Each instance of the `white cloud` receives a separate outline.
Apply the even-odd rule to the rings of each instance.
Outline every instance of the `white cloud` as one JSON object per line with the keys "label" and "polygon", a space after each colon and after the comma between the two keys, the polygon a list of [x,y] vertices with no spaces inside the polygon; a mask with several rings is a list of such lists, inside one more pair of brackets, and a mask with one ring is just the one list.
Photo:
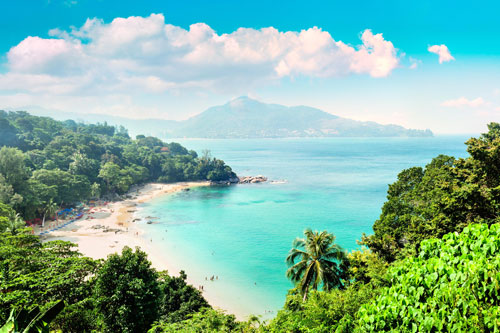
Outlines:
{"label": "white cloud", "polygon": [[[53,29],[49,31],[50,38],[30,36],[11,48],[7,54],[6,73],[0,73],[0,108],[16,105],[36,104],[61,109],[80,109],[100,107],[99,101],[107,101],[101,108],[109,107],[111,111],[139,109],[136,103],[165,95],[219,93],[234,95],[245,93],[258,87],[277,84],[283,79],[336,77],[350,75],[365,75],[376,78],[387,77],[399,64],[400,58],[405,56],[380,34],[375,34],[369,29],[360,34],[360,45],[353,46],[334,39],[328,32],[316,27],[299,31],[279,31],[272,27],[258,29],[240,28],[230,33],[219,34],[206,24],[197,22],[187,29],[166,23],[163,14],[152,14],[147,17],[116,18],[108,23],[96,18],[87,20],[81,27],[68,30]],[[109,99],[109,96],[129,96],[134,102],[127,102],[125,107],[120,107],[120,98]]]}
{"label": "white cloud", "polygon": [[439,57],[439,63],[441,64],[444,62],[448,62],[455,59],[451,54],[447,46],[443,44],[439,45],[433,45],[428,47],[429,52],[437,54]]}
{"label": "white cloud", "polygon": [[[115,85],[119,86],[128,81],[144,82],[143,88],[157,90],[157,84],[151,84],[150,78],[154,77],[157,83],[164,81],[163,88],[198,82],[204,85],[210,80],[216,88],[220,86],[233,87],[236,82],[248,84],[263,80],[274,80],[284,77],[329,77],[353,74],[365,74],[375,77],[386,77],[400,64],[397,50],[390,41],[386,41],[381,34],[374,34],[368,29],[361,34],[362,43],[358,48],[333,39],[329,33],[315,27],[297,32],[289,31],[281,32],[272,27],[260,29],[241,28],[229,34],[218,34],[205,23],[192,24],[188,30],[166,23],[162,14],[153,14],[148,17],[115,18],[110,24],[98,19],[88,19],[83,26],[68,32],[54,29],[49,32],[54,38],[27,37],[7,53],[9,72],[0,79],[0,83],[5,80],[5,76],[24,74],[29,75],[47,75],[60,81],[65,77],[93,76],[95,87]],[[0,89],[7,88],[3,84]]]}
{"label": "white cloud", "polygon": [[450,107],[468,107],[475,108],[488,105],[489,103],[485,101],[482,97],[475,98],[470,100],[464,97],[460,97],[460,98],[452,100],[448,100],[441,103],[441,106]]}

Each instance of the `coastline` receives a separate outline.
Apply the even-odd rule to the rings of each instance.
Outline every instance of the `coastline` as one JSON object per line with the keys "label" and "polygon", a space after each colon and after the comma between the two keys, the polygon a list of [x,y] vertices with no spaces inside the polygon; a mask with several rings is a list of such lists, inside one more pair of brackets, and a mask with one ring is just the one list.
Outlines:
{"label": "coastline", "polygon": [[143,231],[140,224],[133,222],[135,212],[138,206],[157,197],[194,187],[203,186],[209,186],[210,182],[181,182],[171,184],[149,183],[131,191],[127,194],[131,198],[94,207],[80,219],[58,230],[51,231],[48,235],[41,236],[42,242],[53,240],[66,240],[78,244],[79,251],[84,255],[96,259],[104,259],[110,254],[120,252],[126,246],[133,248],[138,246],[148,253],[148,257],[154,267],[159,270],[167,269],[165,262],[158,260],[147,241],[141,237]]}
{"label": "coastline", "polygon": [[[149,183],[131,191],[126,195],[132,198],[94,207],[80,219],[60,229],[51,231],[47,235],[40,236],[42,242],[57,240],[69,241],[78,245],[78,251],[85,256],[95,259],[105,259],[109,254],[120,253],[125,246],[133,248],[138,247],[148,254],[148,258],[154,268],[160,271],[167,270],[170,275],[178,276],[179,272],[185,268],[177,266],[172,260],[168,260],[166,255],[159,252],[160,251],[154,244],[144,237],[143,223],[134,223],[134,213],[140,209],[139,205],[161,196],[200,186],[211,186],[209,181],[201,182],[185,182],[169,184]],[[212,307],[219,308],[220,300],[209,293],[202,293]],[[195,282],[188,276],[187,282],[196,287]],[[230,309],[224,308],[223,310],[233,313]],[[54,222],[47,224],[49,229]],[[237,314],[237,317],[243,317]]]}

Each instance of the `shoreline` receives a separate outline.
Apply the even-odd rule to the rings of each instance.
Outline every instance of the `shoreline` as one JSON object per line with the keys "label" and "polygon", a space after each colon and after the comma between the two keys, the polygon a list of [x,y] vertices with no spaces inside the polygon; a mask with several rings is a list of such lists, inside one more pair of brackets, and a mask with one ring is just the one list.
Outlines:
{"label": "shoreline", "polygon": [[[167,270],[170,275],[178,276],[180,271],[186,269],[182,267],[177,267],[173,260],[168,260],[168,256],[161,254],[159,248],[145,238],[145,232],[142,223],[134,223],[134,216],[140,205],[161,196],[196,187],[205,186],[211,186],[209,181],[201,182],[183,182],[170,184],[150,183],[130,191],[127,195],[133,198],[110,203],[92,208],[80,219],[57,230],[53,230],[40,237],[42,242],[57,240],[69,241],[76,244],[80,253],[84,256],[96,259],[105,259],[109,254],[120,253],[125,246],[132,248],[138,247],[148,255],[148,259],[156,270],[161,271]],[[219,308],[220,300],[210,293],[202,292],[204,296],[212,307]],[[246,319],[240,314],[234,313],[233,309],[223,308],[229,313],[235,314],[240,319]],[[187,282],[196,288],[195,281],[188,275]],[[51,221],[47,225],[46,229],[51,229],[55,223]]]}

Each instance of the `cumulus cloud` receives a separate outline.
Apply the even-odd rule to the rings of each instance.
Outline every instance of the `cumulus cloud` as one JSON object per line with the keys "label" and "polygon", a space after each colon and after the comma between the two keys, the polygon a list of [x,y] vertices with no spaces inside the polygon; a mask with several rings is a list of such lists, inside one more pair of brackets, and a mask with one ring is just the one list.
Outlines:
{"label": "cumulus cloud", "polygon": [[443,44],[439,45],[433,45],[428,47],[429,52],[437,54],[439,57],[439,63],[441,64],[444,62],[448,62],[455,59],[451,54],[447,46]]}
{"label": "cumulus cloud", "polygon": [[470,100],[464,97],[461,97],[457,99],[448,100],[441,103],[441,106],[450,107],[468,107],[475,108],[488,105],[490,103],[488,103],[481,97],[476,98]]}
{"label": "cumulus cloud", "polygon": [[254,87],[274,83],[286,78],[324,78],[351,75],[365,75],[376,78],[386,77],[398,66],[402,56],[391,42],[384,39],[382,34],[366,30],[360,33],[360,44],[354,46],[335,39],[328,32],[316,27],[298,31],[280,31],[272,27],[258,29],[240,28],[230,33],[219,34],[205,23],[192,24],[188,29],[166,23],[163,14],[152,14],[147,17],[116,18],[111,22],[107,23],[99,19],[89,19],[80,27],[67,30],[53,29],[49,31],[50,39],[30,35],[7,52],[7,72],[0,74],[0,89],[5,93],[0,98],[1,105],[8,94],[12,96],[43,95],[44,100],[50,100],[56,97],[67,101],[80,99],[84,97],[95,98],[108,95],[135,96],[139,94],[161,95],[167,92],[175,95],[184,90],[194,91],[221,92],[233,94],[246,93]]}
{"label": "cumulus cloud", "polygon": [[262,79],[277,79],[290,76],[327,77],[355,74],[365,74],[375,77],[386,77],[398,66],[399,60],[396,48],[380,34],[365,30],[361,35],[361,46],[354,47],[333,39],[329,33],[315,27],[297,32],[289,31],[281,32],[272,27],[260,29],[241,28],[229,34],[218,34],[208,25],[201,23],[193,24],[187,29],[165,23],[163,14],[153,14],[148,17],[115,18],[110,24],[98,19],[88,19],[82,27],[71,31],[51,30],[52,38],[27,37],[7,53],[9,73],[39,75],[47,75],[58,78],[92,74],[99,82],[121,84],[126,81],[144,82],[144,88],[152,87],[157,90],[187,83],[201,82],[203,86],[208,81],[233,84],[234,79],[246,82]]}

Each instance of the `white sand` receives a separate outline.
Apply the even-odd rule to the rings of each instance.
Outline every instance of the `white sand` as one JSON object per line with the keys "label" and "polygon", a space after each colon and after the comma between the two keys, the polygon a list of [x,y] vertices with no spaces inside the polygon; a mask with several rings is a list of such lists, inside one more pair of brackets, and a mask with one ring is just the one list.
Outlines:
{"label": "white sand", "polygon": [[[151,262],[153,267],[160,271],[166,270],[172,275],[177,275],[182,269],[186,271],[187,267],[178,267],[172,260],[168,260],[166,255],[158,250],[153,243],[143,237],[143,231],[141,225],[133,222],[134,214],[138,205],[159,196],[197,186],[209,186],[210,182],[183,182],[185,183],[163,184],[152,183],[132,191],[128,195],[133,197],[132,199],[111,203],[93,208],[79,220],[65,227],[42,236],[42,241],[61,240],[70,241],[78,245],[78,249],[83,255],[96,259],[105,258],[112,253],[120,253],[125,246],[133,248],[139,247],[148,254],[148,258]],[[211,305],[216,308],[222,308],[229,313],[235,314],[238,319],[243,320],[248,316],[236,308],[232,309],[228,308],[219,294],[205,285],[204,296]],[[196,287],[201,283],[188,275],[187,282]],[[53,228],[56,222],[46,222],[46,230]],[[39,229],[34,232],[39,233]]]}
{"label": "white sand", "polygon": [[[70,241],[78,244],[79,250],[83,255],[96,259],[105,258],[110,254],[121,252],[124,246],[134,247],[138,246],[148,253],[148,258],[157,270],[171,270],[176,267],[169,267],[167,263],[155,254],[153,247],[141,237],[142,231],[139,224],[131,222],[137,205],[164,194],[176,192],[190,187],[203,186],[208,186],[210,182],[187,182],[185,183],[163,184],[151,183],[129,193],[133,199],[110,203],[105,206],[98,206],[92,209],[79,220],[61,229],[52,232],[42,237],[42,241],[48,241],[57,239]],[[46,223],[46,229],[50,229],[56,222]]]}

